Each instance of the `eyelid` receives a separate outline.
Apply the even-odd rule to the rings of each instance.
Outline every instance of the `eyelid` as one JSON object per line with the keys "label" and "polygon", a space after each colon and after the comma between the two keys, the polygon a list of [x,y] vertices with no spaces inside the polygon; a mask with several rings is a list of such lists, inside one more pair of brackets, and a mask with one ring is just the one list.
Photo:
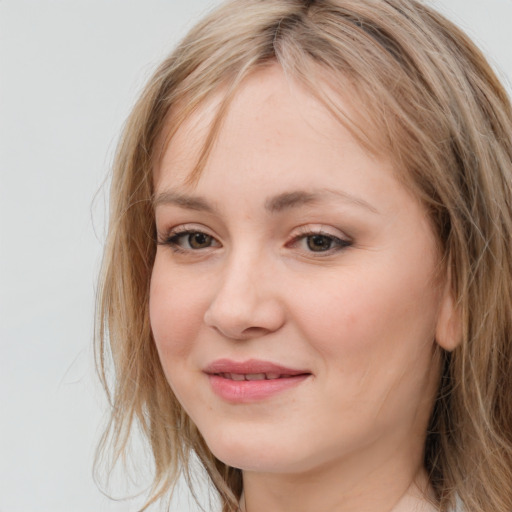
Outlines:
{"label": "eyelid", "polygon": [[186,223],[170,227],[167,227],[163,229],[157,229],[158,238],[167,239],[172,236],[176,235],[183,234],[190,232],[200,232],[217,239],[215,235],[210,232],[212,231],[205,226],[201,224],[190,223]]}
{"label": "eyelid", "polygon": [[352,239],[344,233],[338,229],[324,224],[307,224],[305,225],[299,226],[293,234],[292,237],[295,238],[299,236],[316,235],[323,235],[337,239],[348,243],[352,243]]}

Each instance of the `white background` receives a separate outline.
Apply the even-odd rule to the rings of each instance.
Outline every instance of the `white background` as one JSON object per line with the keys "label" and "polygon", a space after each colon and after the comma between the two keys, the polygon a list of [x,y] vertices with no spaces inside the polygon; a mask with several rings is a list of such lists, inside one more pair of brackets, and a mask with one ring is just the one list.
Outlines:
{"label": "white background", "polygon": [[[91,351],[95,286],[104,234],[105,189],[100,188],[109,168],[117,136],[141,86],[171,47],[215,0],[0,0],[0,512],[91,512],[136,510],[136,502],[111,502],[99,492],[92,479],[92,460],[106,405],[94,373]],[[439,0],[436,5],[469,32],[484,50],[511,92],[512,62],[512,0]],[[188,500],[181,500],[172,510],[186,512]]]}

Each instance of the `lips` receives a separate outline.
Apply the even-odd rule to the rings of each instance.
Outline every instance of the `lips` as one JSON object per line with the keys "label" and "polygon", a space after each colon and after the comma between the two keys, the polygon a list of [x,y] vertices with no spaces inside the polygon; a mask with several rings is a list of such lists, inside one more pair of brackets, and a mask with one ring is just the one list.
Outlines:
{"label": "lips", "polygon": [[226,359],[219,359],[207,366],[204,371],[208,376],[212,390],[225,401],[232,403],[246,403],[268,399],[299,384],[312,375],[309,370],[289,368],[266,361],[252,359],[244,362],[239,362]]}

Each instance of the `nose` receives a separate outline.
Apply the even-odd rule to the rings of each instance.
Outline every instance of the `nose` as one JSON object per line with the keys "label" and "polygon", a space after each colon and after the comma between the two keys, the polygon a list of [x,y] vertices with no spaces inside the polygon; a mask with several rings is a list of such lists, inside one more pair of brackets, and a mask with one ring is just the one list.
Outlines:
{"label": "nose", "polygon": [[279,330],[285,322],[285,309],[281,298],[276,286],[275,274],[262,258],[237,258],[233,256],[219,275],[217,288],[204,316],[204,323],[230,339],[243,340],[259,337]]}

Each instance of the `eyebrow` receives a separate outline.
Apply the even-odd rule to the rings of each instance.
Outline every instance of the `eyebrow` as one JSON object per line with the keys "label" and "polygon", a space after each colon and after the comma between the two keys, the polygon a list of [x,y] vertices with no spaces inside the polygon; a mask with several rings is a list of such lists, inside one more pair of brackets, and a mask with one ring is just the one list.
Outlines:
{"label": "eyebrow", "polygon": [[168,191],[164,191],[164,192],[157,194],[153,199],[152,203],[154,208],[161,205],[175,205],[187,209],[212,213],[217,209],[205,199],[199,196],[194,196]]}
{"label": "eyebrow", "polygon": [[350,204],[366,209],[374,213],[379,213],[371,204],[364,200],[346,192],[337,190],[327,189],[322,189],[314,191],[300,191],[285,192],[268,199],[265,203],[265,208],[272,213],[277,213],[289,209],[306,205],[314,204],[330,198],[339,199]]}
{"label": "eyebrow", "polygon": [[[340,199],[345,202],[377,214],[378,210],[365,200],[343,191],[328,189],[322,189],[313,191],[306,191],[300,190],[281,193],[265,200],[265,209],[270,213],[278,213],[301,206],[314,204],[330,198]],[[175,205],[182,208],[210,213],[214,213],[219,209],[214,205],[201,196],[195,196],[169,191],[165,191],[156,195],[152,202],[154,208],[161,205]]]}

